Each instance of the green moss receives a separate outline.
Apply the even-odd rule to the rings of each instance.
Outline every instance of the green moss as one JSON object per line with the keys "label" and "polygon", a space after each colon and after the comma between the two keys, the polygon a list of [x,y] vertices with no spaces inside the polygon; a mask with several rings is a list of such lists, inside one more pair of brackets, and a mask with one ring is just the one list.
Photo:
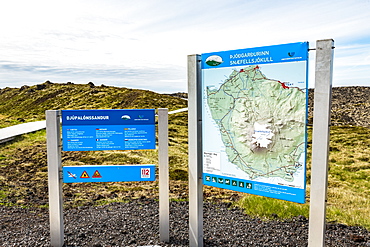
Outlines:
{"label": "green moss", "polygon": [[145,90],[140,90],[114,87],[100,86],[92,86],[88,84],[54,84],[46,81],[45,83],[29,87],[0,89],[0,127],[4,127],[26,122],[45,119],[45,110],[51,110],[74,109],[128,109],[137,108],[135,109],[149,108],[153,109],[160,108],[168,108],[171,110],[187,107],[187,101],[182,99]]}
{"label": "green moss", "polygon": [[300,204],[269,198],[258,196],[249,195],[244,197],[236,204],[244,209],[245,213],[248,214],[264,218],[273,219],[277,217],[281,219],[286,219],[301,215],[307,217],[309,216],[309,204]]}
{"label": "green moss", "polygon": [[180,169],[173,169],[175,170],[170,170],[169,173],[169,178],[172,180],[176,180],[187,181],[188,179],[188,172],[184,170]]}

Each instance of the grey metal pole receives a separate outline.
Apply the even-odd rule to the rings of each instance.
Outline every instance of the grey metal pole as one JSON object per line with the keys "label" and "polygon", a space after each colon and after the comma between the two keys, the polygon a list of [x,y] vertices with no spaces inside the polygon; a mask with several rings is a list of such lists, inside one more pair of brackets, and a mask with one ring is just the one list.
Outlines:
{"label": "grey metal pole", "polygon": [[49,214],[50,228],[51,246],[55,247],[59,247],[63,246],[64,242],[64,233],[63,210],[62,185],[61,168],[61,159],[60,136],[60,111],[56,110],[47,110],[46,113],[46,121],[47,143],[47,152],[48,174],[49,202]]}
{"label": "grey metal pole", "polygon": [[314,103],[313,121],[312,154],[311,180],[310,197],[309,237],[308,241],[310,247],[316,247],[325,246],[325,235],[326,203],[327,196],[328,174],[329,137],[330,133],[330,119],[331,97],[332,82],[333,62],[333,54],[334,42],[331,38],[327,40],[318,40],[316,43],[316,59],[315,80]]}
{"label": "grey metal pole", "polygon": [[203,247],[203,197],[202,164],[202,150],[201,129],[202,125],[201,108],[201,92],[199,89],[201,80],[200,55],[189,55],[188,58],[188,127],[188,153],[189,191],[189,245],[192,247],[196,246]]}
{"label": "grey metal pole", "polygon": [[168,155],[168,109],[164,108],[160,108],[158,111],[158,135],[159,157],[159,205],[160,237],[161,242],[169,242],[169,178]]}

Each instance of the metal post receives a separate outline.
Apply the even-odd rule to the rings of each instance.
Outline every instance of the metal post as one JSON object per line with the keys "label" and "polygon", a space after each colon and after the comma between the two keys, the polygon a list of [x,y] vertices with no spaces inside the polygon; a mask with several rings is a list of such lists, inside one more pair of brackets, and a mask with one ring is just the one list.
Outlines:
{"label": "metal post", "polygon": [[328,40],[318,40],[316,44],[316,58],[315,81],[313,123],[312,159],[311,176],[310,201],[309,234],[308,242],[310,247],[316,247],[325,246],[325,231],[326,207],[328,176],[328,157],[329,151],[330,119],[331,97],[333,62],[333,55],[334,41],[330,39]]}
{"label": "metal post", "polygon": [[47,143],[48,178],[49,198],[49,214],[50,228],[51,246],[55,247],[59,247],[63,246],[64,242],[64,233],[63,210],[62,185],[61,168],[61,160],[60,137],[60,111],[56,110],[47,110],[46,113],[46,121]]}
{"label": "metal post", "polygon": [[196,246],[203,247],[203,197],[202,164],[202,140],[201,129],[202,125],[201,108],[201,90],[199,90],[201,79],[200,59],[200,55],[188,55],[188,129],[188,153],[189,165],[188,169],[189,175],[189,245],[192,247]]}
{"label": "metal post", "polygon": [[158,110],[158,135],[159,157],[159,211],[160,237],[160,241],[165,242],[169,242],[169,179],[168,156],[168,109],[162,108]]}

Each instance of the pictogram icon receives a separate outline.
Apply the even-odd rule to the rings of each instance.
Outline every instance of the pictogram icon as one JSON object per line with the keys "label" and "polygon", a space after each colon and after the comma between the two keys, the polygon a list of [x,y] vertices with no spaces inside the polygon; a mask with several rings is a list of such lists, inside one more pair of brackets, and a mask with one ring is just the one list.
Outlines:
{"label": "pictogram icon", "polygon": [[93,175],[92,178],[102,178],[102,177],[98,170],[96,170]]}
{"label": "pictogram icon", "polygon": [[80,177],[81,178],[90,178],[90,177],[86,171],[83,171],[83,172]]}

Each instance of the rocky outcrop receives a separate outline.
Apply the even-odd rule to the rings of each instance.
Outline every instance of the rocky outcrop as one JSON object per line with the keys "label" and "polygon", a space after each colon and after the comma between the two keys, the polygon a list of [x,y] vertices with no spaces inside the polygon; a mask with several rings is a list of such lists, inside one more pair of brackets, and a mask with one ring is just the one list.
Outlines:
{"label": "rocky outcrop", "polygon": [[[332,95],[331,118],[331,125],[337,126],[348,125],[367,127],[370,127],[370,87],[353,86],[351,87],[336,87],[332,88]],[[309,123],[312,124],[313,111],[314,93],[314,89],[309,89]]]}

